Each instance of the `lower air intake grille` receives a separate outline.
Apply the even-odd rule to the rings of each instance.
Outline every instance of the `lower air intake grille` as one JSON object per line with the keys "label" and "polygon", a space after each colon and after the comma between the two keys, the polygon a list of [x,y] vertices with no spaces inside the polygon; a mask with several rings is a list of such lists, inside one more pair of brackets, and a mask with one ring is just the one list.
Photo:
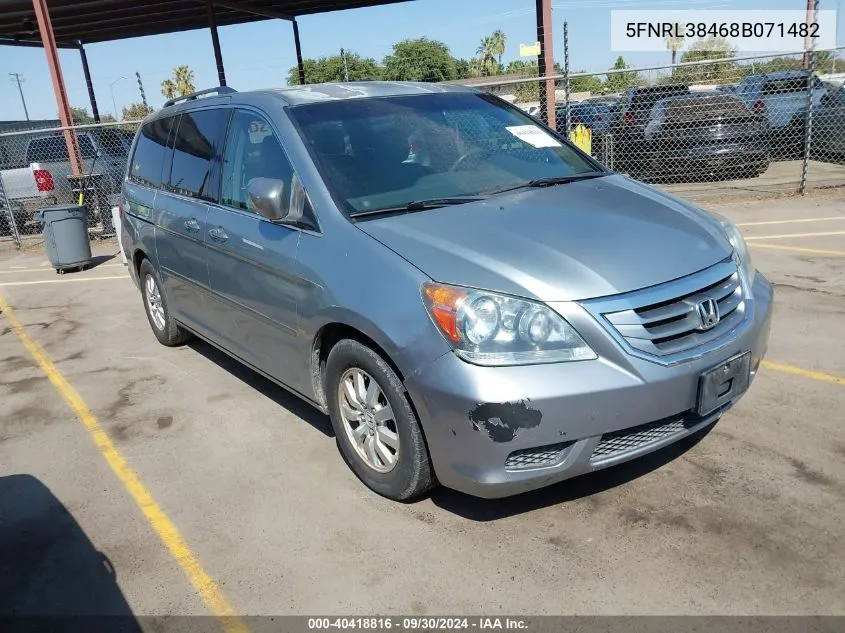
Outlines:
{"label": "lower air intake grille", "polygon": [[533,448],[517,450],[509,454],[505,463],[506,470],[518,470],[551,466],[559,462],[566,451],[573,442],[567,442]]}
{"label": "lower air intake grille", "polygon": [[701,421],[695,418],[685,420],[683,415],[665,419],[605,434],[603,434],[590,459],[591,463],[602,461],[615,456],[627,453],[677,434],[681,434],[689,428],[697,424]]}

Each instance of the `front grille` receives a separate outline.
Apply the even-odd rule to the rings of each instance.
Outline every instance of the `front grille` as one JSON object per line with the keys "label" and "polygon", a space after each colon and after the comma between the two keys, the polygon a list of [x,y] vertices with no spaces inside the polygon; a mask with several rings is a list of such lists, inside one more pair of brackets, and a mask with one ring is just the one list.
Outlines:
{"label": "front grille", "polygon": [[[739,271],[733,260],[728,259],[699,273],[671,282],[650,288],[587,304],[602,315],[611,326],[635,349],[654,356],[667,356],[683,352],[714,340],[731,331],[744,320],[745,305]],[[708,329],[703,325],[698,306],[711,299],[717,304],[719,320],[716,325]]]}
{"label": "front grille", "polygon": [[680,415],[630,428],[603,434],[590,459],[591,463],[602,461],[620,455],[631,452],[669,437],[680,434],[702,421],[697,418],[685,419],[684,415]]}
{"label": "front grille", "polygon": [[565,442],[556,444],[543,446],[534,448],[522,449],[510,453],[506,459],[505,466],[506,470],[518,470],[551,466],[559,462],[567,450],[572,444],[572,442]]}

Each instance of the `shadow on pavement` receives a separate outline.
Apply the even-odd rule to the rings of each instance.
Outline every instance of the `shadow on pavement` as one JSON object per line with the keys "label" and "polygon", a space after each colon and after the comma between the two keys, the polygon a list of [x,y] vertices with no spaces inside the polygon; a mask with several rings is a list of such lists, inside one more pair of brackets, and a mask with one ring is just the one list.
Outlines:
{"label": "shadow on pavement", "polygon": [[116,257],[113,253],[112,255],[98,255],[93,257],[90,264],[89,269],[93,269],[100,265],[108,262],[114,259]]}
{"label": "shadow on pavement", "polygon": [[502,499],[482,499],[444,488],[436,488],[431,495],[432,502],[439,507],[467,519],[480,522],[492,521],[584,498],[630,482],[663,466],[684,454],[702,439],[715,427],[711,425],[675,443],[657,451],[623,464],[573,478],[545,488]]}
{"label": "shadow on pavement", "polygon": [[118,585],[115,570],[106,556],[96,548],[69,512],[47,487],[36,478],[28,475],[0,476],[0,629],[5,633],[40,631],[78,632],[99,630],[124,633],[140,633],[141,629]]}
{"label": "shadow on pavement", "polygon": [[188,344],[192,349],[219,366],[252,388],[266,396],[328,437],[335,437],[329,417],[319,411],[299,397],[293,394],[201,339],[194,338]]}

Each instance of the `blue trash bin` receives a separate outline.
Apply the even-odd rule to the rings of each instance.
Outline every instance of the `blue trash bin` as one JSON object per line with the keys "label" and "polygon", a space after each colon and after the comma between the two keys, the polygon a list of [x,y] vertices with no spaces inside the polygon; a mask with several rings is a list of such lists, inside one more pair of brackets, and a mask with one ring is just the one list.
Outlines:
{"label": "blue trash bin", "polygon": [[88,211],[85,206],[75,205],[57,205],[37,210],[36,217],[41,225],[47,253],[52,265],[58,274],[62,274],[68,269],[86,269],[90,266],[92,259],[88,230]]}

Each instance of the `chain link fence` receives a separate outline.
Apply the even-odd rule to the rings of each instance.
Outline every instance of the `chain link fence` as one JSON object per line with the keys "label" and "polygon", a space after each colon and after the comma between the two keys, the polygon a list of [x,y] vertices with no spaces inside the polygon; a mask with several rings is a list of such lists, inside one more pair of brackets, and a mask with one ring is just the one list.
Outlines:
{"label": "chain link fence", "polygon": [[781,193],[845,185],[845,96],[842,86],[845,64],[835,60],[836,50],[814,51],[811,69],[804,68],[802,54],[719,59],[725,55],[715,52],[696,62],[644,69],[624,68],[598,73],[574,73],[566,75],[544,78],[515,76],[463,81],[509,100],[533,116],[547,122],[542,96],[546,90],[555,90],[554,126],[584,149],[612,169],[693,197],[729,196],[739,192]]}
{"label": "chain link fence", "polygon": [[39,208],[60,204],[82,204],[87,208],[89,232],[92,239],[113,237],[115,233],[111,215],[111,208],[125,172],[128,154],[138,122],[114,123],[0,133],[0,240],[13,240],[19,247],[23,241],[40,235],[41,228],[36,215]]}

